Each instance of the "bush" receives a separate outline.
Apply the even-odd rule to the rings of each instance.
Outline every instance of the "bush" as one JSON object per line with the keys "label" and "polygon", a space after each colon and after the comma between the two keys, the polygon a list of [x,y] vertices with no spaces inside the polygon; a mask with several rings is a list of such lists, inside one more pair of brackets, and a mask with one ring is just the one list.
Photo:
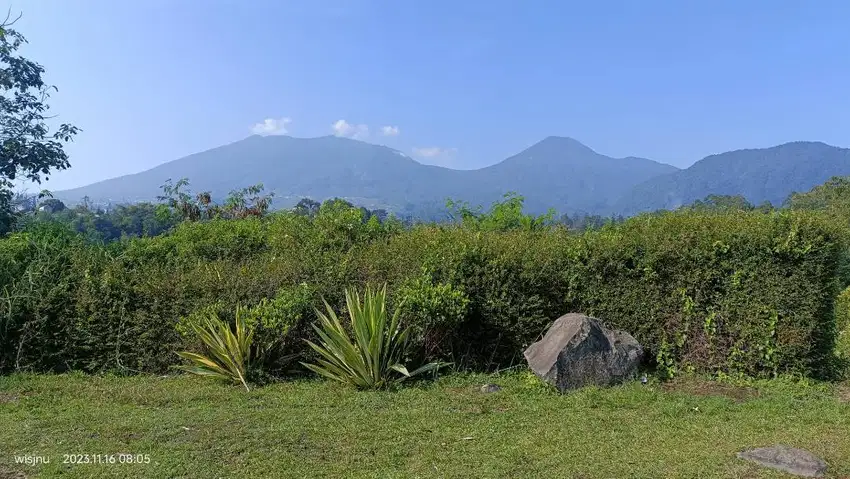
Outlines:
{"label": "bush", "polygon": [[403,361],[409,345],[408,340],[411,328],[403,328],[400,323],[398,310],[391,316],[387,309],[387,285],[376,291],[368,287],[362,301],[358,293],[351,289],[346,289],[345,293],[351,336],[330,305],[325,303],[327,314],[319,313],[319,324],[313,326],[319,338],[319,345],[311,341],[306,342],[319,356],[316,363],[302,363],[305,367],[324,377],[365,389],[379,389],[418,375],[439,369],[444,363],[430,362],[410,372]]}
{"label": "bush", "polygon": [[235,311],[239,311],[246,326],[252,331],[253,341],[256,347],[254,358],[265,374],[281,371],[294,356],[291,351],[294,345],[289,336],[299,329],[312,308],[313,292],[305,283],[293,287],[281,289],[272,299],[263,298],[256,304],[243,307],[237,303],[235,308],[220,300],[204,306],[181,318],[174,327],[187,340],[197,337],[196,330],[207,322],[209,317],[220,318],[228,324],[236,324]]}
{"label": "bush", "polygon": [[485,370],[520,364],[522,349],[540,337],[555,318],[570,311],[586,313],[633,334],[670,375],[685,370],[767,376],[782,372],[820,375],[834,354],[837,331],[833,305],[843,279],[838,268],[847,262],[845,233],[815,212],[802,211],[710,213],[690,211],[641,216],[578,235],[559,227],[482,230],[478,227],[424,225],[405,230],[391,222],[364,221],[362,211],[331,201],[314,218],[283,212],[262,219],[222,220],[182,225],[166,236],[128,240],[106,246],[88,243],[66,230],[46,228],[0,238],[0,368],[56,371],[69,369],[161,372],[173,365],[175,354],[191,345],[178,331],[180,320],[206,307],[219,309],[223,318],[238,305],[256,308],[257,337],[287,337],[279,356],[307,351],[296,338],[317,339],[308,327],[322,296],[337,310],[346,305],[341,286],[388,283],[388,302],[403,306],[402,317],[426,357],[451,360],[467,368]]}
{"label": "bush", "polygon": [[79,332],[75,319],[75,287],[82,278],[82,271],[76,266],[82,262],[94,265],[97,259],[78,237],[66,228],[55,224],[43,224],[27,232],[14,234],[0,241],[0,282],[0,370],[65,370],[84,367],[84,358],[77,354],[75,338]]}
{"label": "bush", "polygon": [[644,216],[577,236],[564,231],[489,233],[456,229],[424,228],[391,239],[389,245],[374,245],[369,258],[386,257],[374,262],[371,279],[402,277],[422,264],[429,268],[435,281],[456,285],[469,299],[466,318],[454,333],[454,357],[466,358],[466,365],[478,368],[500,367],[520,362],[522,349],[540,337],[552,320],[567,312],[583,312],[634,334],[653,356],[673,365],[675,371],[734,372],[750,375],[771,375],[782,370],[819,375],[833,347],[835,332],[831,309],[836,286],[835,271],[840,247],[833,231],[814,215],[739,213],[729,215],[674,213],[657,216]]}
{"label": "bush", "polygon": [[842,291],[836,300],[835,307],[836,326],[838,332],[838,336],[836,340],[836,353],[843,361],[850,361],[850,286]]}
{"label": "bush", "polygon": [[247,324],[243,316],[243,310],[237,308],[235,314],[235,324],[233,328],[215,314],[209,314],[199,321],[189,324],[190,331],[198,340],[201,345],[200,352],[183,351],[176,353],[182,358],[189,361],[190,365],[180,366],[180,369],[193,374],[238,383],[244,386],[246,391],[250,391],[248,384],[250,372],[257,358],[265,352],[262,347],[258,348],[253,343],[255,328]]}
{"label": "bush", "polygon": [[415,349],[422,351],[425,359],[448,359],[452,348],[451,340],[466,316],[469,300],[461,289],[447,283],[436,283],[426,270],[421,276],[414,278],[403,284],[398,293],[400,305],[405,322],[411,329],[411,342],[415,345]]}

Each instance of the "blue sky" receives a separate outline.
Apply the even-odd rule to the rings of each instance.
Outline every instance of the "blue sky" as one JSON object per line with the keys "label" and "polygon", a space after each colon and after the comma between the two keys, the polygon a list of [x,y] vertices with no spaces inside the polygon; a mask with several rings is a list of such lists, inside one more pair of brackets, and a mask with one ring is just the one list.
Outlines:
{"label": "blue sky", "polygon": [[709,154],[740,148],[764,147],[795,140],[814,140],[850,147],[850,28],[850,1],[638,1],[320,0],[289,1],[159,0],[20,0],[6,3],[25,15],[16,26],[30,41],[24,53],[47,68],[46,80],[60,88],[51,100],[52,112],[84,129],[70,149],[72,169],[53,176],[46,187],[56,190],[143,170],[180,157],[247,137],[254,127],[301,137],[342,134],[394,147],[424,162],[460,168],[475,168],[495,163],[550,135],[570,136],[609,156],[641,156],[684,167]]}

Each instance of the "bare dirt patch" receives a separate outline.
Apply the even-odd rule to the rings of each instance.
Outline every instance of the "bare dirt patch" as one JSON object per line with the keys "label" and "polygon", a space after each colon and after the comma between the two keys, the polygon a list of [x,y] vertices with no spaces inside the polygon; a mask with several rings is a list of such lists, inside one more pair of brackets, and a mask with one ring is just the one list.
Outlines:
{"label": "bare dirt patch", "polygon": [[846,402],[850,403],[850,383],[845,383],[837,386],[837,395],[838,399],[842,402]]}
{"label": "bare dirt patch", "polygon": [[0,463],[0,479],[25,479],[28,477],[20,471],[15,471],[6,467]]}
{"label": "bare dirt patch", "polygon": [[[0,404],[12,403],[18,401],[19,396],[11,393],[5,392],[0,392]],[[2,474],[2,470],[0,470],[0,478],[3,478]]]}
{"label": "bare dirt patch", "polygon": [[682,379],[665,383],[662,387],[665,391],[685,393],[698,396],[709,396],[729,398],[738,403],[759,397],[760,393],[757,389],[749,387],[732,385],[714,381],[690,379]]}

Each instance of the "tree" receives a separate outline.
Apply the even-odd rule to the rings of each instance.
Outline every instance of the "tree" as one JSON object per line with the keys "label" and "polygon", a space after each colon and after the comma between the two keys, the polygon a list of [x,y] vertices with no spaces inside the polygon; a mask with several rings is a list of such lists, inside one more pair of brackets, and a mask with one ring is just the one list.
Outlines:
{"label": "tree", "polygon": [[46,103],[51,91],[57,91],[57,87],[47,85],[42,78],[44,67],[17,54],[17,50],[26,42],[25,37],[12,28],[17,19],[10,21],[9,14],[0,25],[0,235],[13,227],[15,213],[12,209],[12,188],[16,179],[23,179],[40,184],[52,171],[67,169],[70,165],[63,145],[73,139],[80,129],[69,124],[62,124],[51,135],[46,121],[52,117],[46,116],[49,108]]}
{"label": "tree", "polygon": [[25,191],[21,191],[11,194],[11,207],[13,212],[19,212],[26,213],[34,211],[36,208],[39,197],[40,196],[31,194]]}
{"label": "tree", "polygon": [[[182,178],[175,183],[169,178],[161,187],[163,194],[157,197],[158,201],[173,211],[184,220],[193,221],[198,221],[201,217],[200,205],[193,201],[191,194],[188,190],[189,183],[188,178]],[[199,203],[203,204],[205,200],[209,198],[209,194],[203,193],[199,196]]]}
{"label": "tree", "polygon": [[209,220],[217,218],[234,219],[264,216],[270,208],[274,193],[263,194],[263,187],[262,183],[240,189],[231,191],[222,206],[214,203],[210,192],[200,192],[193,197],[188,187],[189,183],[188,178],[183,178],[174,183],[169,179],[161,187],[163,194],[157,197],[163,206],[173,214],[187,221],[196,221]]}
{"label": "tree", "polygon": [[809,191],[804,193],[792,193],[785,202],[785,206],[792,209],[805,210],[822,210],[837,213],[845,213],[850,212],[850,177],[832,177],[828,181],[821,185],[816,186]]}
{"label": "tree", "polygon": [[384,223],[389,217],[389,214],[386,209],[381,208],[370,211],[370,217],[376,218],[380,223]]}
{"label": "tree", "polygon": [[66,205],[60,200],[53,198],[48,198],[40,203],[38,207],[39,211],[46,211],[52,213],[58,212],[62,211],[66,209]]}
{"label": "tree", "polygon": [[309,198],[303,198],[298,202],[294,208],[294,211],[298,214],[310,217],[311,218],[315,217],[318,213],[321,206],[321,203],[318,202]]}
{"label": "tree", "polygon": [[274,192],[267,194],[263,194],[264,187],[262,183],[236,190],[232,190],[226,200],[221,215],[227,218],[232,218],[237,219],[249,217],[262,217],[267,213],[270,207],[274,196]]}
{"label": "tree", "polygon": [[697,200],[691,205],[687,207],[693,210],[700,211],[716,211],[720,212],[741,211],[751,211],[756,208],[742,195],[708,195],[704,200]]}
{"label": "tree", "polygon": [[585,231],[598,229],[608,224],[618,224],[624,222],[625,218],[621,215],[613,215],[610,217],[604,217],[600,215],[592,215],[584,211],[575,213],[572,217],[566,214],[562,215],[559,221],[569,229],[575,231]]}
{"label": "tree", "polygon": [[528,230],[537,230],[542,229],[550,225],[555,215],[554,210],[550,209],[545,215],[535,216],[523,213],[524,198],[514,192],[507,192],[501,201],[494,202],[488,212],[483,212],[480,206],[473,209],[466,202],[447,199],[446,206],[450,220],[475,229],[490,231],[505,231],[517,229]]}

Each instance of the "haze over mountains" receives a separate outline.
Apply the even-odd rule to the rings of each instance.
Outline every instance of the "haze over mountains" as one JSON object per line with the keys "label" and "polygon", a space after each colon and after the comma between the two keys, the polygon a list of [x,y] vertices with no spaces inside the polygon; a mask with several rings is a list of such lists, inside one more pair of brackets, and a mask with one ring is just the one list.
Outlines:
{"label": "haze over mountains", "polygon": [[472,205],[488,205],[510,190],[525,196],[528,210],[539,214],[553,207],[560,213],[630,214],[663,208],[674,208],[712,194],[741,194],[754,203],[769,201],[779,205],[792,191],[805,191],[835,175],[850,175],[850,150],[815,142],[796,142],[765,149],[740,150],[706,157],[685,170],[643,158],[613,158],[602,155],[572,138],[550,137],[494,165],[476,170],[457,170],[421,164],[396,149],[333,136],[311,138],[256,136],[169,162],[146,171],[54,193],[61,200],[76,204],[85,197],[98,204],[155,200],[166,179],[189,178],[193,191],[210,191],[221,200],[229,191],[262,182],[267,190],[275,193],[275,207],[289,207],[305,196],[319,201],[337,196],[370,208],[380,207],[406,215],[433,217],[443,210],[446,198],[468,201]]}
{"label": "haze over mountains", "polygon": [[850,176],[850,149],[834,147],[820,142],[792,142],[769,148],[737,150],[709,156],[697,162],[688,168],[671,174],[658,176],[639,184],[614,204],[613,211],[630,214],[661,209],[674,209],[712,194],[719,195],[742,195],[755,205],[767,201],[776,206],[781,205],[790,193],[806,191],[834,176]]}

